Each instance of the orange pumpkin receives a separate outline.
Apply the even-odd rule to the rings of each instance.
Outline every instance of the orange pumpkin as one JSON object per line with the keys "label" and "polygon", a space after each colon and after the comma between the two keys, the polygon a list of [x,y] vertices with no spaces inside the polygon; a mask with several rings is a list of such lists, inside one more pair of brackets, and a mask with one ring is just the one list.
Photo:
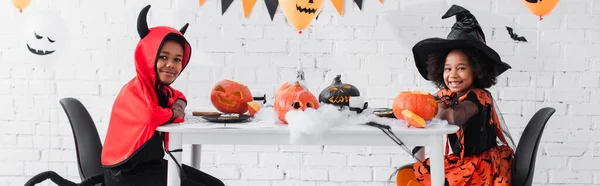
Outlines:
{"label": "orange pumpkin", "polygon": [[304,110],[307,108],[311,108],[318,109],[319,105],[317,98],[308,90],[299,84],[299,82],[295,82],[293,85],[289,85],[289,83],[282,85],[276,95],[274,102],[274,109],[278,116],[279,120],[286,124],[288,123],[285,119],[285,115],[288,111],[293,110]]}
{"label": "orange pumpkin", "polygon": [[211,101],[214,107],[219,111],[225,113],[233,113],[242,114],[248,111],[248,105],[247,103],[252,101],[252,96],[250,91],[248,87],[244,85],[234,81],[228,80],[222,80],[215,85],[212,90],[211,95]]}
{"label": "orange pumpkin", "polygon": [[437,114],[438,110],[438,106],[437,102],[434,97],[430,93],[421,91],[405,91],[398,94],[395,99],[393,103],[392,108],[394,115],[397,119],[404,120],[402,112],[405,110],[409,110],[426,121],[433,119]]}

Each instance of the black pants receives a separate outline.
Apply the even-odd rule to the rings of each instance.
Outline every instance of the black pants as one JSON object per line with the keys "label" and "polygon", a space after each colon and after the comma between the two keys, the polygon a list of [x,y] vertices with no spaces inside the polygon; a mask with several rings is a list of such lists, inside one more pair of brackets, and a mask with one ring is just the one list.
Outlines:
{"label": "black pants", "polygon": [[[163,159],[162,161],[151,162],[142,164],[131,170],[105,169],[104,174],[105,186],[167,186],[167,161]],[[218,179],[195,168],[183,164],[182,167],[187,176],[187,180],[181,180],[181,186],[226,186],[223,182]]]}

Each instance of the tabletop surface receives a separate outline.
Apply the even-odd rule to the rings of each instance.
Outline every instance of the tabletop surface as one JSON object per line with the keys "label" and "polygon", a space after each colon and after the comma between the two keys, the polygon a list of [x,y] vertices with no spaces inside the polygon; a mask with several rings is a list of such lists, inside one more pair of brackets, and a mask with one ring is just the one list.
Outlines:
{"label": "tabletop surface", "polygon": [[[181,123],[168,124],[161,126],[157,129],[158,131],[169,132],[194,133],[228,133],[226,134],[237,133],[289,133],[292,126],[276,122],[256,120],[252,118],[243,123],[218,123],[210,122],[198,116],[186,116],[185,122]],[[443,120],[433,119],[427,123],[426,128],[421,128],[407,127],[404,121],[398,120],[393,121],[386,125],[390,126],[392,131],[397,134],[413,134],[417,135],[438,134],[447,134],[452,133],[458,130],[458,126],[447,124],[447,122]],[[329,127],[326,132],[328,133],[351,134],[381,134],[381,130],[375,127],[363,124],[348,124],[340,123]]]}

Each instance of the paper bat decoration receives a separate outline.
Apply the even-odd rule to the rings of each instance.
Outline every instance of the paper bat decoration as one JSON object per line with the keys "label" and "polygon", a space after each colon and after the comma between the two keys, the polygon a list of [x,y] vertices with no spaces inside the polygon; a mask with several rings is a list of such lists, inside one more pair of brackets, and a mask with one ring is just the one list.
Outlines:
{"label": "paper bat decoration", "polygon": [[518,41],[527,42],[526,38],[524,36],[520,36],[513,32],[513,28],[506,26],[508,32],[510,36],[513,40]]}

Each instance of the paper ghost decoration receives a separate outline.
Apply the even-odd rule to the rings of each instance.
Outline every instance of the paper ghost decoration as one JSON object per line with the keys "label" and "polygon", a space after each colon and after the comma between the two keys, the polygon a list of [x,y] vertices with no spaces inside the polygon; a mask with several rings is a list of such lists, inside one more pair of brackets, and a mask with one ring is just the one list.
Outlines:
{"label": "paper ghost decoration", "polygon": [[24,51],[27,62],[38,64],[42,67],[50,67],[55,64],[59,57],[65,53],[64,49],[65,49],[67,41],[67,28],[63,19],[57,12],[47,11],[27,15],[23,29],[23,34],[22,38]]}

